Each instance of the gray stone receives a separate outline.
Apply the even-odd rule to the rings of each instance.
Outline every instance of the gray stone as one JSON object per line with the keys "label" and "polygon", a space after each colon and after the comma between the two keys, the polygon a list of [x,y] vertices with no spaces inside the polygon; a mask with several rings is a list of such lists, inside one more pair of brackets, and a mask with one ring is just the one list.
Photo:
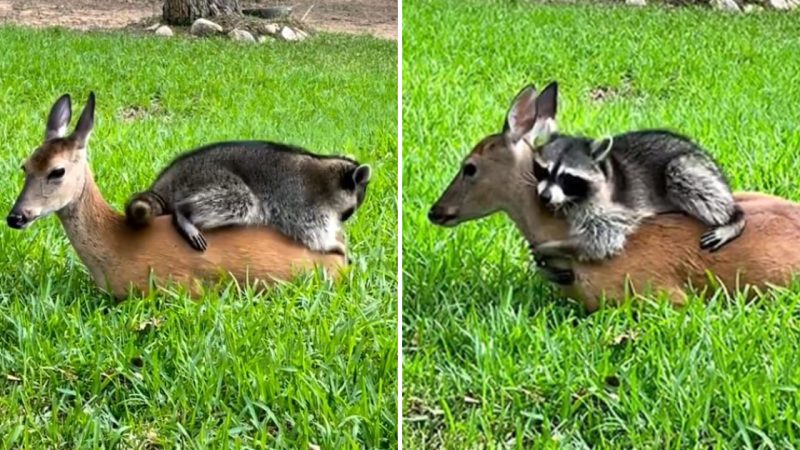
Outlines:
{"label": "gray stone", "polygon": [[234,29],[227,35],[233,40],[243,42],[255,43],[257,41],[252,34],[247,31],[239,29]]}
{"label": "gray stone", "polygon": [[630,6],[646,6],[646,0],[626,0],[625,3]]}
{"label": "gray stone", "polygon": [[712,0],[712,5],[717,9],[725,11],[740,12],[741,10],[738,4],[733,0]]}
{"label": "gray stone", "polygon": [[264,30],[267,34],[275,36],[276,34],[277,36],[280,31],[280,27],[276,24],[272,23],[264,26]]}
{"label": "gray stone", "polygon": [[159,27],[155,30],[155,34],[159,36],[170,37],[172,37],[174,34],[171,28],[165,25]]}
{"label": "gray stone", "polygon": [[800,0],[769,0],[769,5],[773,8],[779,10],[792,10],[800,6]]}
{"label": "gray stone", "polygon": [[192,25],[190,30],[191,34],[198,36],[204,36],[216,34],[223,32],[223,28],[219,25],[209,20],[200,18],[195,21]]}
{"label": "gray stone", "polygon": [[295,29],[295,32],[298,36],[298,40],[302,41],[309,37],[309,34],[303,30],[299,29]]}
{"label": "gray stone", "polygon": [[284,26],[280,31],[280,32],[279,36],[283,39],[287,41],[296,41],[300,40],[300,39],[296,32],[291,28],[287,26]]}

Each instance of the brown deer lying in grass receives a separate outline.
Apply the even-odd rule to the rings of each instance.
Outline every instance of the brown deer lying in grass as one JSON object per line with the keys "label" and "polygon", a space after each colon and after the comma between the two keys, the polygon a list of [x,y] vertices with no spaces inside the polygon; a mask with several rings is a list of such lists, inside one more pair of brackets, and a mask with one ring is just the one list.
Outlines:
{"label": "brown deer lying in grass", "polygon": [[24,163],[25,185],[7,218],[8,225],[19,230],[39,218],[56,212],[63,225],[71,243],[99,287],[119,298],[125,297],[131,288],[136,292],[148,292],[152,275],[156,283],[176,282],[196,293],[200,283],[216,281],[228,274],[240,282],[270,282],[289,279],[298,271],[322,267],[335,275],[345,264],[344,256],[337,254],[317,254],[273,230],[262,227],[213,229],[206,234],[212,246],[204,253],[194,251],[175,231],[169,216],[158,217],[150,227],[135,229],[126,224],[125,218],[107,204],[94,181],[87,159],[87,143],[93,127],[95,100],[92,93],[73,133],[67,136],[66,130],[71,118],[70,96],[64,96],[53,106],[48,120],[45,141]]}
{"label": "brown deer lying in grass", "polygon": [[[741,236],[717,252],[702,251],[698,243],[705,227],[698,221],[682,214],[665,214],[646,219],[629,239],[622,254],[602,263],[580,263],[572,261],[546,261],[551,267],[544,268],[543,275],[552,281],[558,280],[568,296],[582,301],[589,312],[596,310],[602,298],[617,301],[624,299],[627,289],[640,293],[647,289],[664,292],[674,304],[684,304],[687,286],[697,289],[713,288],[716,282],[734,292],[749,286],[762,289],[772,285],[786,285],[800,268],[800,204],[758,193],[736,193],[735,198],[744,210],[748,224]],[[532,97],[519,97],[509,112],[503,131],[483,138],[464,159],[457,175],[429,212],[430,221],[441,226],[451,226],[504,211],[531,244],[567,238],[567,227],[564,221],[553,216],[538,200],[536,186],[531,183],[532,152],[526,140],[542,120],[554,121],[555,111],[544,117],[534,109],[535,90]],[[710,279],[707,272],[713,273],[714,278]]]}

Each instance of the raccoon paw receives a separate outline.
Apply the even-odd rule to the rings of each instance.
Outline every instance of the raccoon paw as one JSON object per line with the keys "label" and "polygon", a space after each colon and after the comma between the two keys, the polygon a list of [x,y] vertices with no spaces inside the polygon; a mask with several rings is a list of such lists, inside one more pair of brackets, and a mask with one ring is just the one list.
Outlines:
{"label": "raccoon paw", "polygon": [[193,234],[187,237],[191,246],[197,251],[204,252],[207,248],[207,242],[204,236],[199,232],[195,233],[197,234]]}
{"label": "raccoon paw", "polygon": [[540,267],[539,272],[542,277],[549,282],[560,285],[572,285],[575,281],[575,276],[574,271],[567,269],[560,269],[552,267]]}
{"label": "raccoon paw", "polygon": [[717,251],[737,236],[729,227],[721,227],[715,228],[706,232],[701,235],[700,244],[700,248],[706,250],[713,252]]}

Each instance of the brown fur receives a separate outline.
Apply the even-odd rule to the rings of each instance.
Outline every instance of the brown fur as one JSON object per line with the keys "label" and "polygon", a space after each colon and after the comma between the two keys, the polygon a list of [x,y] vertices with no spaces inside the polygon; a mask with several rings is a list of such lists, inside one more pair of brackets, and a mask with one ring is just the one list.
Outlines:
{"label": "brown fur", "polygon": [[[793,273],[800,271],[800,204],[769,195],[754,193],[738,193],[734,195],[744,210],[748,223],[742,235],[716,253],[701,250],[698,243],[704,227],[698,220],[679,214],[666,214],[647,219],[629,239],[623,254],[602,263],[572,265],[576,275],[576,283],[565,291],[571,297],[582,300],[589,312],[596,310],[604,296],[614,304],[625,295],[627,278],[634,293],[649,289],[665,292],[675,305],[684,304],[688,285],[701,291],[713,286],[705,272],[710,271],[727,290],[740,292],[746,285],[762,289],[772,285],[787,285]],[[464,160],[477,166],[477,178],[468,182],[458,173],[431,211],[457,216],[446,226],[454,226],[462,222],[480,218],[498,211],[507,213],[530,243],[537,243],[565,238],[568,232],[566,223],[540,207],[536,191],[527,174],[531,169],[531,151],[522,145],[510,149],[501,135],[492,135],[482,140]]]}

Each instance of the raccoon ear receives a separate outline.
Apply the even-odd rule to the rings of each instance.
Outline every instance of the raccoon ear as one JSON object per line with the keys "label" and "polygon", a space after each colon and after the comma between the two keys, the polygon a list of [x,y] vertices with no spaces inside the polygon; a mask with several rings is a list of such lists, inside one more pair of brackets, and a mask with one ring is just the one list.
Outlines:
{"label": "raccoon ear", "polygon": [[370,165],[364,164],[357,167],[352,173],[352,179],[355,185],[355,186],[366,185],[370,181],[371,175],[371,170]]}
{"label": "raccoon ear", "polygon": [[613,137],[608,137],[610,138],[598,139],[593,141],[590,145],[590,155],[594,161],[598,162],[603,160],[607,157],[611,150],[613,146]]}
{"label": "raccoon ear", "polygon": [[535,103],[537,91],[533,85],[528,85],[521,90],[515,97],[507,113],[505,122],[503,128],[503,133],[510,136],[515,141],[519,140],[533,128],[536,117]]}

